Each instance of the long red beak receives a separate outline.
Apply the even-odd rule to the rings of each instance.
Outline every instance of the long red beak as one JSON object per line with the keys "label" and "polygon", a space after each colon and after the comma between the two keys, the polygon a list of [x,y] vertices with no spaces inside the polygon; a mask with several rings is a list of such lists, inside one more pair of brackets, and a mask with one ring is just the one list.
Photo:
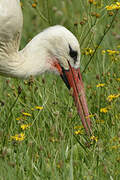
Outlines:
{"label": "long red beak", "polygon": [[75,103],[76,106],[81,119],[83,125],[88,135],[91,135],[92,132],[91,127],[91,123],[90,121],[88,109],[85,95],[84,87],[81,74],[80,72],[80,68],[76,69],[72,67],[71,66],[69,62],[69,70],[64,70],[62,67],[62,71],[61,76],[63,80],[69,89],[71,88],[73,89],[72,94],[73,92],[73,96]]}

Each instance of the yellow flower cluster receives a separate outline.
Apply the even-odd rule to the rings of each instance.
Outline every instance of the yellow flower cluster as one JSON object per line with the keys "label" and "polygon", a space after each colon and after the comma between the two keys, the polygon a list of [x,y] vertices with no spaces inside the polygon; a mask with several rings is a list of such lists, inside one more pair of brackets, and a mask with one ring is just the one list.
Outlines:
{"label": "yellow flower cluster", "polygon": [[106,50],[102,50],[101,52],[104,56],[105,53],[109,53],[107,54],[111,56],[115,55],[119,55],[120,53],[120,51],[115,50],[111,50],[110,49]]}
{"label": "yellow flower cluster", "polygon": [[78,130],[74,132],[76,135],[81,134],[83,134],[83,130]]}
{"label": "yellow flower cluster", "polygon": [[98,141],[98,137],[97,137],[93,135],[93,136],[90,137],[91,140],[97,142]]}
{"label": "yellow flower cluster", "polygon": [[17,117],[16,120],[19,121],[26,120],[26,117],[24,116],[25,117],[21,116],[19,117]]}
{"label": "yellow flower cluster", "polygon": [[84,55],[92,55],[94,52],[95,51],[91,48],[85,48],[83,52]]}
{"label": "yellow flower cluster", "polygon": [[102,54],[105,54],[107,51],[108,55],[112,56],[113,55],[119,55],[120,53],[120,51],[115,50],[111,50],[110,49],[106,50],[102,50]]}
{"label": "yellow flower cluster", "polygon": [[35,109],[40,110],[44,109],[43,108],[42,106],[36,106]]}
{"label": "yellow flower cluster", "polygon": [[112,4],[105,7],[108,11],[111,10],[118,9],[116,10],[120,9],[120,2],[116,2],[115,4]]}
{"label": "yellow flower cluster", "polygon": [[[21,134],[16,134],[15,136],[11,136],[11,139],[17,141],[23,141],[25,138],[25,134],[23,133],[19,133]],[[22,121],[27,119],[27,117],[31,117],[33,115],[31,114],[26,112],[22,112],[22,115],[21,116],[16,118],[16,120],[21,121],[22,123]],[[25,130],[31,126],[31,124],[21,124],[20,126],[22,130]],[[31,109],[32,110],[36,110],[34,109],[41,110],[44,108],[41,106],[34,106],[36,107]]]}
{"label": "yellow flower cluster", "polygon": [[76,126],[73,128],[77,131],[73,132],[77,135],[80,134],[83,134],[83,126]]}
{"label": "yellow flower cluster", "polygon": [[29,117],[33,116],[29,113],[23,112],[21,113],[25,116],[29,116]]}
{"label": "yellow flower cluster", "polygon": [[23,133],[19,133],[21,134],[16,134],[15,136],[11,136],[11,140],[12,139],[16,141],[23,141],[25,138],[25,134]]}
{"label": "yellow flower cluster", "polygon": [[31,108],[32,111],[37,110],[43,110],[43,106],[36,106],[33,108]]}
{"label": "yellow flower cluster", "polygon": [[112,100],[117,98],[120,97],[120,94],[112,94],[108,96],[107,99],[110,103]]}
{"label": "yellow flower cluster", "polygon": [[106,106],[105,108],[101,108],[100,111],[100,112],[107,113],[108,112],[108,108]]}
{"label": "yellow flower cluster", "polygon": [[120,52],[119,51],[111,50],[107,50],[109,56],[110,54],[110,56],[115,54],[117,55],[120,54]]}
{"label": "yellow flower cluster", "polygon": [[22,130],[24,130],[28,128],[29,126],[30,128],[30,124],[23,124],[20,126]]}
{"label": "yellow flower cluster", "polygon": [[97,84],[96,87],[102,87],[106,85],[103,83],[99,84]]}

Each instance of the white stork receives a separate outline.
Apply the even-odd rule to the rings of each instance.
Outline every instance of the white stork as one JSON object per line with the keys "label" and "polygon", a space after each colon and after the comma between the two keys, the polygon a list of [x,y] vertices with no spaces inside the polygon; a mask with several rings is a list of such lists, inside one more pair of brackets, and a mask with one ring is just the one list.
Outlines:
{"label": "white stork", "polygon": [[31,76],[35,76],[47,71],[54,72],[60,75],[67,86],[69,90],[71,87],[73,90],[73,95],[75,103],[77,107],[78,112],[81,118],[83,126],[84,126],[87,133],[91,132],[91,125],[85,96],[83,84],[82,80],[79,65],[80,67],[80,49],[78,41],[74,35],[68,30],[65,27],[58,25],[50,27],[37,35],[25,46],[25,48],[19,51],[19,46],[20,42],[23,23],[23,17],[20,4],[20,0],[0,0],[0,74],[4,76],[14,77],[19,78],[27,78]]}

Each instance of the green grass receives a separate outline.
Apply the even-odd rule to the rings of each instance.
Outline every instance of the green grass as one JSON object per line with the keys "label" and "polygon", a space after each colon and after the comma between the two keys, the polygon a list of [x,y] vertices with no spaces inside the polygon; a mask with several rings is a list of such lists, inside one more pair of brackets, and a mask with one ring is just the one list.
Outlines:
{"label": "green grass", "polygon": [[[62,24],[74,33],[77,37],[81,46],[81,71],[83,71],[91,56],[89,55],[84,55],[85,48],[92,48],[94,51],[99,44],[96,52],[86,70],[83,74],[83,77],[90,114],[94,115],[91,119],[93,126],[93,130],[94,136],[98,138],[98,142],[90,140],[86,137],[84,130],[81,135],[75,135],[75,131],[74,127],[81,125],[81,121],[78,115],[71,96],[61,79],[53,74],[45,74],[31,80],[22,80],[0,77],[0,164],[0,179],[3,180],[29,180],[49,180],[47,179],[56,180],[92,180],[104,180],[112,179],[116,180],[120,179],[120,97],[113,99],[110,103],[106,98],[112,94],[120,94],[120,81],[116,80],[120,77],[120,48],[116,46],[120,45],[119,34],[119,22],[120,14],[118,11],[116,18],[114,19],[116,11],[113,11],[114,15],[110,17],[105,8],[105,6],[114,2],[113,0],[106,1],[98,0],[98,6],[90,5],[87,0],[61,1],[56,0],[50,1],[37,1],[37,8],[32,8],[32,0],[27,1],[22,0],[23,5],[24,25],[21,46],[22,49],[28,41],[43,29],[51,25]],[[10,137],[22,132],[26,133],[24,141],[13,141]],[[101,51],[107,49],[119,51],[118,55],[110,56],[108,53],[102,54]],[[32,124],[29,128],[23,131],[20,127],[21,124]],[[43,110],[30,110],[36,106],[43,106]],[[109,108],[107,113],[101,113],[100,109],[105,107]],[[30,113],[33,116],[24,118],[22,112]],[[94,12],[100,14],[99,18],[90,15]],[[100,83],[105,83],[105,87],[95,87]],[[110,25],[110,29],[105,36],[105,31]],[[18,92],[18,87],[21,87],[21,93]],[[15,119],[22,116],[22,120]],[[104,40],[101,42],[102,36]],[[114,18],[113,24],[111,23]]]}

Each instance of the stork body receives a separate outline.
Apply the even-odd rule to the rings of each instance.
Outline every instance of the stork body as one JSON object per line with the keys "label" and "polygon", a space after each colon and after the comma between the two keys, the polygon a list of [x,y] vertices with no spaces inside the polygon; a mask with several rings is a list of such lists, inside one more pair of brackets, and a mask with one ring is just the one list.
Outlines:
{"label": "stork body", "polygon": [[[79,68],[80,64],[80,49],[78,41],[74,35],[68,30],[64,27],[59,25],[50,27],[37,35],[25,46],[25,48],[19,51],[19,46],[20,42],[23,23],[23,18],[19,0],[0,0],[0,74],[6,76],[20,78],[27,78],[31,76],[35,76],[45,72],[46,71],[52,71],[60,75],[65,83],[69,89],[73,87],[73,94],[76,106],[77,106],[78,112],[81,116],[82,122],[87,132],[90,130],[90,120],[91,119],[87,118],[87,125],[86,122],[86,116],[88,116],[88,110],[86,100],[85,98],[83,85]],[[81,97],[78,95],[81,94]]]}

